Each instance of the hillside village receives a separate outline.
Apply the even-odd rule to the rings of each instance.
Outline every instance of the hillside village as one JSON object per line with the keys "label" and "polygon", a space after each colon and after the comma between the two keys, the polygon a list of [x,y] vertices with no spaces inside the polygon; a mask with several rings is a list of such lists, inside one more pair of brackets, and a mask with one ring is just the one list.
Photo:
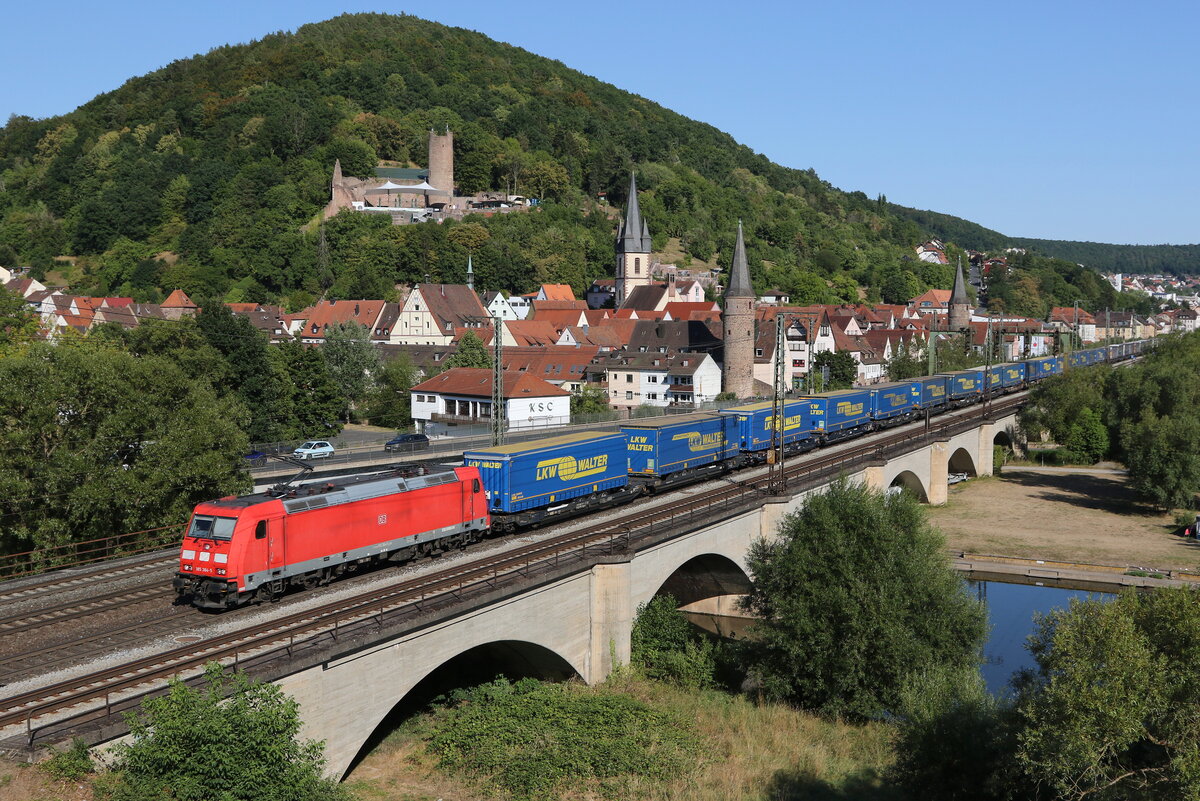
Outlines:
{"label": "hillside village", "polygon": [[[545,284],[527,295],[475,291],[469,262],[467,284],[419,283],[402,289],[398,303],[375,299],[326,299],[290,315],[277,305],[227,303],[233,313],[247,318],[272,343],[296,340],[311,347],[322,344],[331,325],[357,323],[385,361],[406,356],[417,369],[418,382],[412,387],[413,415],[418,422],[471,423],[490,417],[492,371],[442,367],[468,333],[492,349],[499,335],[511,426],[557,425],[569,421],[569,397],[590,388],[601,391],[611,407],[626,415],[640,407],[699,407],[725,392],[744,398],[771,395],[777,361],[782,359],[786,384],[792,389],[812,388],[814,358],[825,352],[849,353],[857,368],[857,385],[887,381],[889,361],[902,352],[921,359],[931,339],[969,333],[971,346],[982,354],[990,339],[999,358],[1014,360],[1110,339],[1144,338],[1174,331],[1195,331],[1199,314],[1186,306],[1144,318],[1129,312],[1090,313],[1078,307],[1053,307],[1046,320],[992,315],[971,305],[968,283],[977,294],[985,291],[987,274],[1004,260],[969,251],[969,280],[959,265],[953,289],[931,289],[902,304],[791,305],[789,296],[779,290],[757,295],[751,290],[740,229],[728,286],[721,285],[719,273],[698,275],[655,258],[647,225],[639,210],[636,180],[631,177],[629,198],[616,240],[614,277],[596,280],[581,299],[566,284]],[[197,313],[198,305],[178,288],[161,304],[138,303],[128,297],[80,297],[0,268],[4,288],[22,297],[41,319],[41,335],[52,342],[108,323],[130,329],[152,320],[175,320]],[[943,244],[934,239],[915,248],[917,259],[946,261]],[[1177,286],[1167,280],[1120,279],[1123,287],[1155,291]],[[741,310],[754,325],[729,324],[736,297],[746,298]],[[783,317],[784,352],[777,350],[776,318]],[[710,298],[724,294],[725,307]]]}

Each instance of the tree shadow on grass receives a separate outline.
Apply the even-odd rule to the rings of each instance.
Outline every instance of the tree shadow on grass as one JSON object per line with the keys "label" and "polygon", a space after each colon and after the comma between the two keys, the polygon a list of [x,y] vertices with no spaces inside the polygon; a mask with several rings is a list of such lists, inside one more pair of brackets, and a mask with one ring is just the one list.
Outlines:
{"label": "tree shadow on grass", "polygon": [[838,786],[817,778],[806,771],[795,769],[785,769],[776,771],[765,789],[764,797],[773,801],[899,801],[905,797],[899,790],[885,783],[878,773],[872,770],[865,770],[847,777]]}
{"label": "tree shadow on grass", "polygon": [[1014,471],[1003,473],[1002,480],[1023,486],[1043,488],[1047,490],[1036,497],[1043,500],[1064,503],[1080,507],[1124,515],[1155,515],[1160,511],[1145,503],[1118,477],[1084,474],[1050,474]]}

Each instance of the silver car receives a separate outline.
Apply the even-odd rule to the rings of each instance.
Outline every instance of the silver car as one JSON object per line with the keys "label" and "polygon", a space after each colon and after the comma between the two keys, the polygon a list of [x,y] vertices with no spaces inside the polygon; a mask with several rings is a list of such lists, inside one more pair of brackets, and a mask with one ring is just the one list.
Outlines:
{"label": "silver car", "polygon": [[329,442],[325,441],[307,441],[294,450],[293,456],[302,460],[309,459],[327,458],[333,455],[335,450]]}

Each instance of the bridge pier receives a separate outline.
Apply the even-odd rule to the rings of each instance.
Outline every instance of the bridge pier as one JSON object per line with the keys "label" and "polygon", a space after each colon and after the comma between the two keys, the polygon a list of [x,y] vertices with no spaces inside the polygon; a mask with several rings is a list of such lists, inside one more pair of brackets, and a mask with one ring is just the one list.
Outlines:
{"label": "bridge pier", "polygon": [[980,425],[978,429],[979,438],[978,455],[976,459],[976,470],[978,476],[989,476],[993,474],[993,443],[996,427],[995,422],[989,422]]}
{"label": "bridge pier", "polygon": [[929,505],[944,505],[948,499],[948,483],[949,439],[940,439],[934,441],[929,447],[929,480],[926,488]]}
{"label": "bridge pier", "polygon": [[631,631],[633,616],[631,589],[631,562],[627,560],[619,563],[593,565],[591,572],[591,610],[589,658],[582,678],[589,684],[595,684],[607,678],[617,666],[629,664],[631,657]]}

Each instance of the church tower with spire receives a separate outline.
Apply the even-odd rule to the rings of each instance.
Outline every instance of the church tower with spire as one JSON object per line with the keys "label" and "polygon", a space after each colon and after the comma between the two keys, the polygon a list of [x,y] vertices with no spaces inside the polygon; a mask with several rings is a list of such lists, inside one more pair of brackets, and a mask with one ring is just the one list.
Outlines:
{"label": "church tower with spire", "polygon": [[960,257],[948,307],[948,331],[961,331],[969,328],[971,313],[970,305],[962,270]]}
{"label": "church tower with spire", "polygon": [[619,310],[635,287],[651,285],[650,263],[651,239],[646,221],[641,216],[637,196],[636,177],[631,173],[630,187],[625,216],[618,230],[616,245],[616,258],[615,305]]}
{"label": "church tower with spire", "polygon": [[751,397],[754,393],[754,381],[753,374],[754,362],[755,294],[751,283],[745,251],[742,225],[739,221],[733,259],[728,284],[724,294],[725,304],[722,316],[724,340],[723,373],[723,391],[732,393],[739,399]]}

